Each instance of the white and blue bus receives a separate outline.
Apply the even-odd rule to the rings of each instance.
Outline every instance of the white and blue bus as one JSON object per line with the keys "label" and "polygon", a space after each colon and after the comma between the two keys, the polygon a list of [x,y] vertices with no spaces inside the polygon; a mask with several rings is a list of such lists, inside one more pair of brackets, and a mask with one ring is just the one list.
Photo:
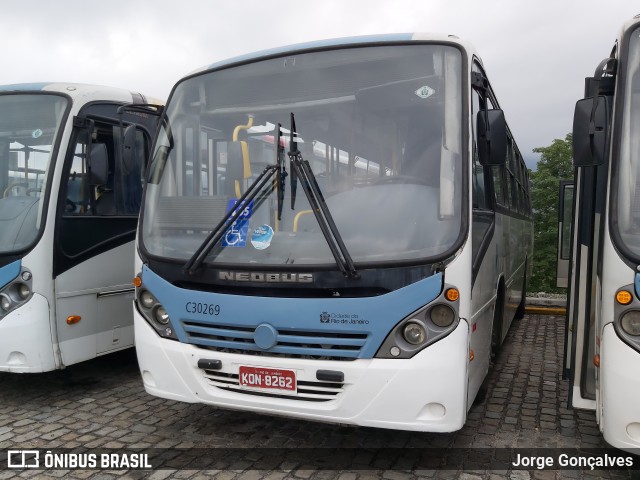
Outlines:
{"label": "white and blue bus", "polygon": [[564,368],[570,383],[570,403],[573,407],[594,410],[604,438],[610,445],[623,449],[640,449],[640,443],[640,349],[640,162],[640,15],[625,25],[611,53],[597,68],[594,76],[586,79],[585,98],[577,102],[573,128],[574,182],[562,183],[562,225],[559,251],[569,262],[567,323]]}
{"label": "white and blue bus", "polygon": [[153,147],[138,232],[138,252],[134,322],[137,354],[146,392],[164,398],[320,421],[418,431],[453,431],[461,427],[514,317],[523,314],[526,278],[533,248],[528,173],[475,50],[456,37],[412,34],[333,40],[267,51],[214,64],[179,81],[172,91]]}
{"label": "white and blue bus", "polygon": [[50,371],[133,345],[133,319],[131,313],[134,239],[143,186],[142,179],[157,119],[158,108],[145,106],[147,100],[142,95],[115,88],[67,83],[0,85],[0,371],[25,373]]}

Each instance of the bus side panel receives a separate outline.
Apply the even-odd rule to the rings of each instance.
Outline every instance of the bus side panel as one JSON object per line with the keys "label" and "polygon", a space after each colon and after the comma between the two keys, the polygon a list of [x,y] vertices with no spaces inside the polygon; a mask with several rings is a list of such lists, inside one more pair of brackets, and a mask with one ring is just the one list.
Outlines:
{"label": "bus side panel", "polygon": [[[133,346],[133,321],[131,305],[133,298],[133,287],[131,282],[134,275],[133,266],[133,241],[90,258],[60,275],[55,279],[57,318],[56,324],[62,357],[64,365],[69,365],[93,358],[97,355]],[[73,316],[80,317],[79,322],[68,324],[68,319]]]}
{"label": "bus side panel", "polygon": [[502,222],[503,218],[496,216],[495,232],[482,262],[473,286],[471,296],[470,333],[470,348],[474,353],[474,358],[469,365],[469,382],[467,404],[469,409],[488,372],[490,366],[493,320],[496,301],[496,292],[499,274],[503,267],[503,258],[498,255],[498,246],[495,240],[501,238],[503,226]]}

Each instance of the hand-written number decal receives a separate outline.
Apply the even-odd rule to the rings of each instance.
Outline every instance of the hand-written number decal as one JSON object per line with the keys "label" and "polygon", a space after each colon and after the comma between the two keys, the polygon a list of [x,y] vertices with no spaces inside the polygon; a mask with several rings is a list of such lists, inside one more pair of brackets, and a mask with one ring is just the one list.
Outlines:
{"label": "hand-written number decal", "polygon": [[205,314],[218,316],[221,310],[220,305],[216,304],[212,304],[196,302],[186,302],[186,312],[193,314]]}

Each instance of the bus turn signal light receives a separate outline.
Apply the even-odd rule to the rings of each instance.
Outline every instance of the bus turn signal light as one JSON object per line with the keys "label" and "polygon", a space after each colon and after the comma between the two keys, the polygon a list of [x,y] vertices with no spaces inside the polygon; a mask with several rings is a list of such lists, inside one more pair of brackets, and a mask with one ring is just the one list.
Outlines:
{"label": "bus turn signal light", "polygon": [[448,288],[445,293],[445,297],[450,301],[454,301],[458,300],[459,296],[459,292],[458,289],[454,288]]}
{"label": "bus turn signal light", "polygon": [[631,293],[626,290],[622,290],[616,293],[616,301],[620,304],[622,305],[626,305],[630,304],[633,298]]}
{"label": "bus turn signal light", "polygon": [[136,288],[138,288],[142,285],[142,281],[140,276],[138,275],[139,276],[135,276],[133,280],[133,283]]}
{"label": "bus turn signal light", "polygon": [[66,322],[68,325],[72,325],[77,323],[81,320],[81,316],[76,315],[72,315],[68,317],[67,318]]}
{"label": "bus turn signal light", "polygon": [[600,364],[600,358],[599,354],[595,354],[593,358],[593,363],[596,368],[599,368]]}

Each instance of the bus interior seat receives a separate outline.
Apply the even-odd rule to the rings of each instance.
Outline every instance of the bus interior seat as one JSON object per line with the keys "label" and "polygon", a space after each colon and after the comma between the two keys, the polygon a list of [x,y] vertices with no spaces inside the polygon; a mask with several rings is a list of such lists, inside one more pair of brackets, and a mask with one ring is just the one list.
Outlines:
{"label": "bus interior seat", "polygon": [[439,185],[440,165],[440,160],[442,145],[442,131],[441,118],[431,110],[412,115],[406,129],[404,149],[400,170],[401,175],[416,177],[426,181],[435,186]]}
{"label": "bus interior seat", "polygon": [[91,146],[91,169],[92,183],[96,189],[95,215],[114,215],[116,212],[116,208],[114,190],[114,170],[109,168],[109,158],[106,144],[102,143],[96,143]]}

